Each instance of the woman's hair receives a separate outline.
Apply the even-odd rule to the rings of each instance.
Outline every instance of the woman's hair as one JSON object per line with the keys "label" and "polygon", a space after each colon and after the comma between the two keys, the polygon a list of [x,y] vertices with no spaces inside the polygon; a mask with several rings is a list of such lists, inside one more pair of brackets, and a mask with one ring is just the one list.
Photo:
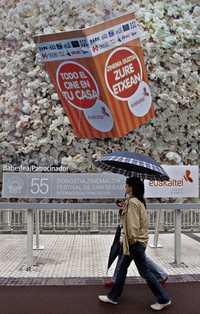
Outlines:
{"label": "woman's hair", "polygon": [[132,195],[138,199],[144,204],[144,205],[146,209],[146,203],[144,197],[144,191],[145,193],[144,187],[144,183],[140,178],[134,177],[130,177],[132,178],[127,178],[126,180],[126,184],[131,187],[132,187]]}

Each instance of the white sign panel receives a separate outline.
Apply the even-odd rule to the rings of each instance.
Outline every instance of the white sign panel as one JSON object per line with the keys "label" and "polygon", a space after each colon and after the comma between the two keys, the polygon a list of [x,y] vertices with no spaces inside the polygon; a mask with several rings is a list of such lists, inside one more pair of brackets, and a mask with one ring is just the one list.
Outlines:
{"label": "white sign panel", "polygon": [[170,177],[170,181],[149,181],[145,180],[145,197],[152,198],[162,197],[163,198],[168,197],[166,198],[199,197],[199,170],[198,166],[175,166],[161,165]]}
{"label": "white sign panel", "polygon": [[[20,198],[47,198],[70,199],[84,199],[113,198],[123,198],[125,193],[125,183],[126,177],[122,175],[107,172],[101,173],[78,173],[74,174],[64,173],[27,172],[26,172],[3,172],[3,184],[2,197],[9,198],[13,197]],[[145,180],[145,197],[150,198],[166,198],[199,197],[199,171],[198,166],[162,166],[170,177],[170,181],[151,181]]]}
{"label": "white sign panel", "polygon": [[5,172],[3,175],[3,184],[2,197],[11,198],[9,197],[24,198],[42,198],[79,199],[84,199],[88,198],[92,199],[105,198],[115,198],[124,197],[124,185],[125,177],[117,174],[105,173],[77,173],[79,174],[58,173],[16,172]]}

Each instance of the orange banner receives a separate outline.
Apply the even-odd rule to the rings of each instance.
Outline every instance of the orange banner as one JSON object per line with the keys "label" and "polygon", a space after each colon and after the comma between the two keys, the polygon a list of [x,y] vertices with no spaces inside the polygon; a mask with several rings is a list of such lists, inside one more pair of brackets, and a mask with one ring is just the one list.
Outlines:
{"label": "orange banner", "polygon": [[140,34],[134,14],[130,13],[99,24],[88,28],[67,32],[38,36],[34,38],[41,61],[45,63],[45,67],[57,92],[77,136],[81,138],[94,138],[121,137],[127,134],[134,129],[147,122],[154,117],[154,109],[152,105],[151,95],[142,51],[139,40]]}

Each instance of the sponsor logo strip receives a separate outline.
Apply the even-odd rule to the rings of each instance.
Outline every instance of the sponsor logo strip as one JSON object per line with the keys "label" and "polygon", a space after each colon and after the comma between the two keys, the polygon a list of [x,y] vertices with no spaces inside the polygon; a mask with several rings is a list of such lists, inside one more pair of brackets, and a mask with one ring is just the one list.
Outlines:
{"label": "sponsor logo strip", "polygon": [[69,39],[42,43],[37,43],[37,48],[41,58],[41,62],[46,62],[56,60],[61,60],[83,58],[87,57],[96,56],[107,51],[108,50],[115,47],[120,46],[132,40],[134,40],[140,37],[140,32],[137,25],[136,20],[130,20],[129,22],[123,23],[112,27],[97,33],[91,35],[86,37],[74,38],[70,40]]}

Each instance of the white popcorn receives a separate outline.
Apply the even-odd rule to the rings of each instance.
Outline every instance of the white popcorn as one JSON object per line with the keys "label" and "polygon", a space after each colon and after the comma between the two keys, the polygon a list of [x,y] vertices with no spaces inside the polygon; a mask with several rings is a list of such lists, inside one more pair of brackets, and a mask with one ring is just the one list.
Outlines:
{"label": "white popcorn", "polygon": [[54,93],[51,95],[51,99],[57,101],[59,100],[59,98],[57,94],[58,93]]}
{"label": "white popcorn", "polygon": [[73,160],[74,159],[70,156],[68,157],[63,157],[61,160],[61,165],[66,166],[71,169],[75,169],[73,170],[77,169],[77,166]]}
{"label": "white popcorn", "polygon": [[31,105],[28,101],[24,101],[23,103],[22,112],[26,114],[30,114],[31,110]]}
{"label": "white popcorn", "polygon": [[175,161],[177,164],[181,164],[182,159],[181,158],[181,157],[178,153],[174,152],[169,152],[166,154],[166,158],[171,161]]}
{"label": "white popcorn", "polygon": [[[97,158],[108,152],[116,150],[128,150],[139,151],[151,156],[162,162],[162,158],[167,158],[169,163],[180,163],[187,159],[194,163],[198,164],[200,147],[197,140],[200,136],[199,125],[200,108],[199,104],[200,92],[200,79],[199,75],[200,57],[200,8],[197,1],[176,0],[172,5],[171,1],[129,0],[94,1],[90,0],[32,0],[19,1],[1,0],[0,17],[0,37],[1,41],[0,54],[0,118],[2,122],[0,126],[0,145],[4,162],[12,162],[16,157],[21,164],[23,152],[23,159],[28,165],[31,160],[40,165],[52,164],[56,163],[66,165],[70,171],[98,171],[92,163],[92,159]],[[78,139],[73,132],[70,121],[63,108],[53,85],[44,69],[40,59],[36,53],[36,47],[33,41],[33,35],[52,33],[88,26],[105,20],[108,16],[112,16],[131,11],[135,11],[142,35],[142,42],[154,106],[157,112],[157,117],[148,123],[130,133],[122,139],[110,139],[100,140]],[[64,157],[67,151],[68,157]]]}

